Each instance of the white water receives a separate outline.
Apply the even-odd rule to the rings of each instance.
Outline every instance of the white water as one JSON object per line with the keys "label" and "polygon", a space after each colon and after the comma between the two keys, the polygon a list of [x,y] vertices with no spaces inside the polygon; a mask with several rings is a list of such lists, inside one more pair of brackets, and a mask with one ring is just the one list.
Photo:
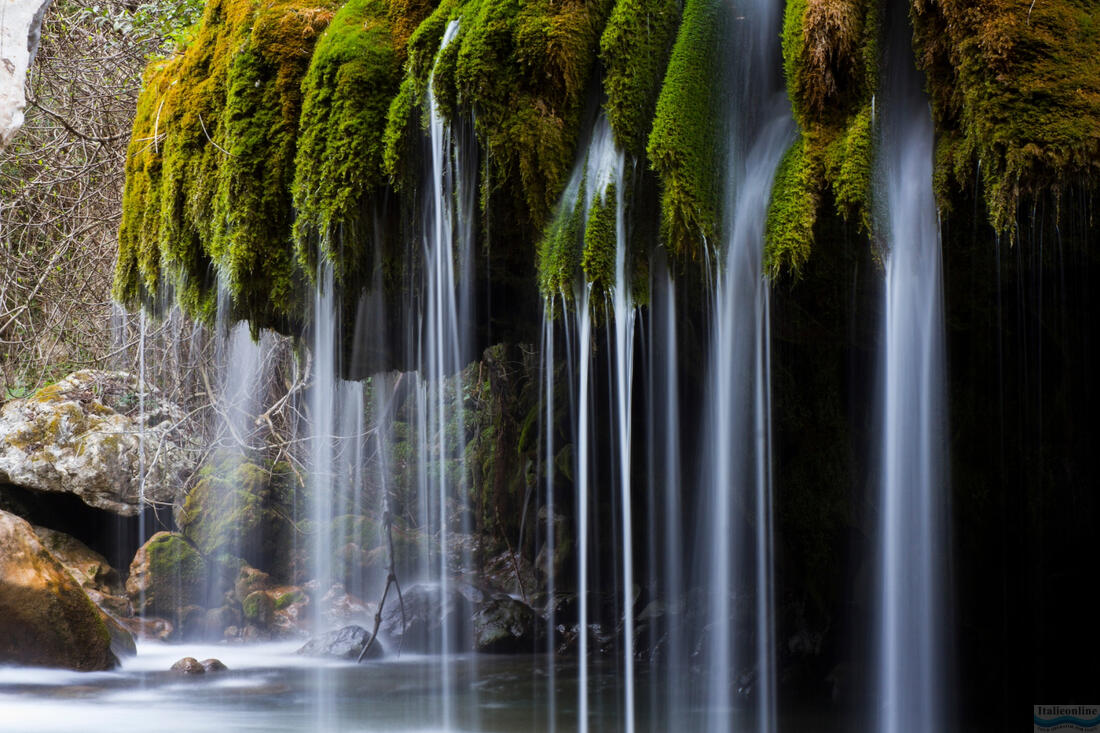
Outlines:
{"label": "white water", "polygon": [[[768,284],[762,274],[763,229],[775,170],[792,137],[793,125],[781,79],[775,71],[780,6],[767,0],[747,4],[730,40],[737,61],[729,76],[730,106],[725,250],[719,252],[711,299],[712,318],[708,381],[701,516],[706,518],[697,550],[706,559],[703,581],[709,593],[706,626],[710,626],[708,668],[703,701],[708,711],[706,730],[718,733],[733,729],[736,696],[750,699],[758,732],[770,733],[776,726],[770,419],[770,338],[768,326]],[[751,619],[743,618],[744,604],[737,602],[747,593],[755,600]],[[739,637],[739,630],[752,624],[754,644],[745,644]]]}
{"label": "white water", "polygon": [[882,421],[880,511],[879,623],[877,673],[878,691],[877,730],[881,733],[915,733],[944,729],[942,630],[941,626],[946,507],[944,386],[943,303],[939,229],[932,184],[933,125],[921,78],[914,68],[905,8],[894,3],[881,104],[881,143],[877,163],[879,194],[877,218],[887,240],[881,410]]}

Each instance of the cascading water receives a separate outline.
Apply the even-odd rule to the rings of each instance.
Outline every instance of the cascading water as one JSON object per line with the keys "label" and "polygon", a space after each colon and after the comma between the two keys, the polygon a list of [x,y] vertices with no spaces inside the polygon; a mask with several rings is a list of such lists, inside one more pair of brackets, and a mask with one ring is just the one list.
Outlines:
{"label": "cascading water", "polygon": [[877,166],[879,193],[876,213],[885,242],[885,307],[883,329],[881,416],[882,424],[879,541],[879,597],[877,729],[884,733],[918,732],[944,729],[943,607],[946,489],[943,440],[945,435],[943,301],[939,228],[932,183],[934,130],[922,80],[913,62],[906,4],[892,3],[881,98],[881,135]]}
{"label": "cascading water", "polygon": [[[697,551],[705,560],[701,584],[707,591],[708,604],[705,625],[711,629],[703,703],[707,708],[706,730],[718,732],[734,729],[734,694],[752,697],[757,730],[764,733],[775,730],[775,695],[770,442],[770,382],[768,312],[768,285],[762,274],[763,228],[774,175],[783,154],[791,140],[793,125],[781,76],[777,73],[779,4],[763,0],[740,10],[729,44],[738,59],[727,81],[730,90],[728,168],[725,215],[727,238],[724,251],[719,252],[710,297],[712,325],[707,381],[709,406],[706,419],[700,517],[704,517]],[[756,600],[751,612],[754,644],[741,641],[740,630],[748,625],[741,600],[746,592]]]}

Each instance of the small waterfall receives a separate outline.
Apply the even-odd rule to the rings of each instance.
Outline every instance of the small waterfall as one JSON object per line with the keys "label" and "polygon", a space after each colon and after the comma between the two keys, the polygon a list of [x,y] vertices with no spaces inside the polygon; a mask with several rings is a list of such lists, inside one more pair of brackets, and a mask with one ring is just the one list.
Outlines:
{"label": "small waterfall", "polygon": [[[770,338],[768,324],[768,284],[762,274],[763,229],[774,174],[792,136],[793,124],[777,63],[780,8],[773,1],[754,2],[735,22],[730,45],[738,60],[726,83],[730,89],[729,134],[725,249],[718,254],[709,305],[712,316],[704,454],[700,514],[703,519],[697,552],[707,559],[701,580],[708,598],[705,626],[710,628],[707,678],[703,689],[707,731],[733,730],[735,694],[753,701],[757,731],[769,733],[776,728],[770,418]],[[743,601],[746,591],[754,600],[751,610]]]}
{"label": "small waterfall", "polygon": [[876,729],[882,733],[901,733],[944,729],[943,610],[946,500],[945,451],[943,293],[938,219],[932,186],[933,126],[921,76],[914,67],[906,5],[892,3],[881,98],[881,143],[877,163],[879,190],[877,218],[887,246],[880,414],[882,423],[879,547],[878,711]]}

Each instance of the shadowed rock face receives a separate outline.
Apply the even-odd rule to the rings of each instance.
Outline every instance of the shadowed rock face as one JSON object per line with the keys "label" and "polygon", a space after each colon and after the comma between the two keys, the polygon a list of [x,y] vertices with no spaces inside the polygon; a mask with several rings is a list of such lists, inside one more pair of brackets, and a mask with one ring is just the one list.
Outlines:
{"label": "shadowed rock face", "polygon": [[3,5],[3,17],[0,26],[0,103],[0,151],[4,148],[22,125],[25,104],[24,83],[27,72],[37,50],[40,29],[42,20],[51,0],[6,0]]}
{"label": "shadowed rock face", "polygon": [[111,669],[117,665],[117,659],[110,649],[111,637],[95,606],[64,566],[45,549],[28,522],[0,510],[0,664],[10,663],[67,668],[83,671]]}
{"label": "shadowed rock face", "polygon": [[[155,391],[147,388],[142,402],[140,381],[128,373],[81,370],[27,398],[9,401],[0,410],[0,482],[45,492],[63,492],[77,495],[88,505],[126,516],[138,515],[143,503],[173,503],[186,475],[194,468],[193,455],[180,427],[184,416],[179,408],[160,399]],[[146,483],[140,485],[143,467]]]}

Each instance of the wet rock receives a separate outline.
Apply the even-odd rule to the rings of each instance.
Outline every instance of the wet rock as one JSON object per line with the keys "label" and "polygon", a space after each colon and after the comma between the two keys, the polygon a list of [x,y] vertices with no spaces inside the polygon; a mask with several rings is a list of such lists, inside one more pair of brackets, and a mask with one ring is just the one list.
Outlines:
{"label": "wet rock", "polygon": [[110,669],[118,664],[110,648],[110,634],[92,601],[59,561],[48,552],[27,522],[0,510],[0,664],[9,663],[67,668],[85,671]]}
{"label": "wet rock", "polygon": [[342,584],[337,583],[333,585],[320,600],[322,619],[329,626],[345,625],[351,622],[366,622],[374,617],[373,605],[347,592]]}
{"label": "wet rock", "polygon": [[543,650],[546,634],[546,625],[534,610],[521,601],[507,597],[501,597],[489,601],[481,606],[473,618],[474,642],[476,651],[488,653],[531,653]]}
{"label": "wet rock", "polygon": [[124,627],[128,629],[135,638],[142,639],[164,641],[170,641],[175,636],[175,625],[167,619],[155,617],[129,617],[120,620]]}
{"label": "wet rock", "polygon": [[[355,625],[350,625],[314,638],[298,650],[298,654],[312,656],[330,657],[340,659],[356,659],[371,637],[371,633],[362,627]],[[384,652],[381,641],[374,641],[364,659],[375,659],[383,656]]]}
{"label": "wet rock", "polygon": [[201,665],[204,669],[206,673],[214,673],[228,671],[228,667],[218,659],[214,658],[209,658],[211,659],[202,660]]}
{"label": "wet rock", "polygon": [[182,425],[185,413],[177,406],[163,400],[155,389],[146,387],[143,413],[138,408],[142,388],[138,378],[127,373],[81,370],[25,399],[10,400],[0,408],[0,482],[45,492],[73,493],[90,506],[133,517],[140,512],[142,485],[140,468],[144,469],[144,498],[147,503],[175,503],[177,491],[194,468],[193,451]]}
{"label": "wet rock", "polygon": [[244,600],[242,604],[245,621],[261,629],[267,629],[271,626],[274,616],[274,600],[267,591],[258,590],[251,592]]}
{"label": "wet rock", "polygon": [[231,627],[239,627],[242,621],[242,614],[236,607],[226,605],[206,611],[204,622],[204,640],[215,641],[225,638],[225,631]]}
{"label": "wet rock", "polygon": [[308,628],[310,597],[303,590],[293,587],[288,587],[275,590],[272,594],[275,600],[275,609],[274,616],[271,626],[274,634],[282,638],[291,638],[303,636]]}
{"label": "wet rock", "polygon": [[104,557],[70,535],[46,527],[34,526],[34,530],[43,544],[65,567],[98,606],[117,616],[128,616],[132,614],[132,607],[126,593],[120,576]]}
{"label": "wet rock", "polygon": [[129,657],[137,655],[136,644],[132,634],[119,620],[101,608],[96,608],[107,629],[110,636],[110,651],[118,658]]}
{"label": "wet rock", "polygon": [[203,641],[206,636],[206,609],[201,606],[192,604],[184,607],[179,610],[177,617],[179,624],[179,640],[184,641]]}
{"label": "wet rock", "polygon": [[207,670],[203,664],[193,657],[184,657],[176,662],[171,666],[170,671],[176,672],[187,675],[198,675],[205,674]]}
{"label": "wet rock", "polygon": [[174,617],[181,608],[192,605],[200,605],[204,600],[206,581],[206,563],[199,553],[179,534],[159,531],[139,549],[131,563],[130,574],[125,586],[136,613],[140,615],[156,615]]}
{"label": "wet rock", "polygon": [[290,486],[291,476],[287,471],[273,472],[256,464],[221,461],[203,467],[201,479],[191,488],[176,517],[181,532],[207,557],[235,557],[252,566],[264,568],[283,578],[288,575],[290,554],[285,549],[293,545],[295,529],[290,517],[295,516],[294,493]]}
{"label": "wet rock", "polygon": [[269,588],[271,584],[271,579],[268,573],[262,571],[250,566],[244,565],[239,571],[234,586],[234,592],[237,600],[243,604],[244,601],[252,592]]}
{"label": "wet rock", "polygon": [[393,639],[403,651],[432,653],[442,651],[444,624],[448,625],[449,651],[470,651],[471,621],[473,614],[473,603],[453,586],[446,595],[438,585],[417,584],[404,591],[404,627],[402,621],[402,609],[397,597],[391,595],[385,604],[381,629],[388,638]]}

